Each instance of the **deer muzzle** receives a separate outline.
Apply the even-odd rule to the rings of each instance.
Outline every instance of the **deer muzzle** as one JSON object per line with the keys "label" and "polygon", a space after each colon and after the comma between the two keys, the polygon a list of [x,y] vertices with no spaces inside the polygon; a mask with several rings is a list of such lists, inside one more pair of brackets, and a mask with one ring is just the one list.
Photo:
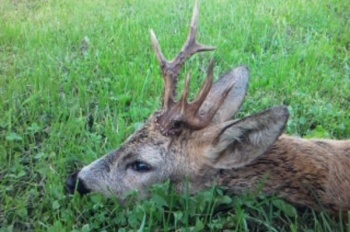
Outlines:
{"label": "deer muzzle", "polygon": [[76,173],[75,173],[68,178],[66,184],[66,188],[69,194],[73,194],[76,192],[77,192],[81,195],[84,195],[91,192],[91,190],[87,188],[85,184],[84,185],[84,181],[77,177],[79,172]]}

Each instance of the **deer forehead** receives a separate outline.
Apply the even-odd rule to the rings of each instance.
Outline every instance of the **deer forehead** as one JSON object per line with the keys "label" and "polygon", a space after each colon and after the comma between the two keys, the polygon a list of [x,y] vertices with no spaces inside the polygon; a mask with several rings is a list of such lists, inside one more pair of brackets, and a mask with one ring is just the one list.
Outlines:
{"label": "deer forehead", "polygon": [[166,162],[166,152],[164,148],[160,147],[146,146],[147,147],[143,147],[139,150],[139,154],[138,154],[141,160],[143,160],[147,162],[153,166],[158,166],[164,163],[165,160]]}
{"label": "deer forehead", "polygon": [[148,122],[138,131],[129,137],[123,146],[125,149],[123,156],[126,156],[126,153],[134,153],[140,155],[140,158],[150,158],[154,156],[154,154],[158,154],[164,156],[164,151],[170,144],[172,139],[169,137],[163,136],[160,132],[155,126],[153,120],[151,120]]}

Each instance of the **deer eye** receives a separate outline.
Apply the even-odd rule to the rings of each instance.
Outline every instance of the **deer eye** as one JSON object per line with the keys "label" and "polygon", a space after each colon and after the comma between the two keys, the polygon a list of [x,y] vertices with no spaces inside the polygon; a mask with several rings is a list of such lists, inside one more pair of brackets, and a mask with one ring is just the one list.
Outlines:
{"label": "deer eye", "polygon": [[133,162],[130,166],[134,171],[141,172],[147,172],[151,170],[151,166],[148,164],[143,162],[137,161]]}

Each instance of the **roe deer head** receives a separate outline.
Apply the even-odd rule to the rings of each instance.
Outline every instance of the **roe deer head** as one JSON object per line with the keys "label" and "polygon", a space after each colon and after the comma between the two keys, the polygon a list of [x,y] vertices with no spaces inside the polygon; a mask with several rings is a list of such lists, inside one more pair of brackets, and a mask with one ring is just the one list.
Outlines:
{"label": "roe deer head", "polygon": [[350,210],[350,141],[307,140],[281,135],[289,116],[288,108],[284,106],[276,107],[240,120],[231,120],[238,111],[245,97],[249,81],[249,71],[247,67],[239,67],[222,76],[217,82],[213,83],[214,62],[210,62],[206,80],[197,98],[193,102],[188,101],[191,74],[187,76],[185,88],[181,97],[177,101],[177,83],[182,67],[191,56],[199,52],[212,51],[213,47],[202,45],[196,39],[199,15],[199,5],[196,1],[189,36],[182,50],[174,60],[169,61],[164,57],[155,34],[151,30],[151,37],[163,74],[165,84],[162,109],[154,114],[139,131],[134,134],[118,149],[88,165],[70,178],[67,183],[68,190],[72,193],[76,190],[82,194],[90,192],[101,192],[107,196],[116,195],[122,202],[124,195],[133,190],[138,190],[143,198],[148,196],[150,187],[156,183],[162,183],[169,180],[179,192],[186,190],[186,180],[190,185],[190,193],[196,193],[216,184],[227,188],[229,193],[236,194],[257,190],[264,179],[262,191],[268,195],[277,195],[295,204],[319,209],[323,207],[330,211]]}

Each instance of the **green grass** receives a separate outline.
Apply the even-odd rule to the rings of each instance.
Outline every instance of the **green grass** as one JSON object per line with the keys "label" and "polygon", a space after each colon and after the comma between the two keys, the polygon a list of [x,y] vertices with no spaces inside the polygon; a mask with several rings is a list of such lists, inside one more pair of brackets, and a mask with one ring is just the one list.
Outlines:
{"label": "green grass", "polygon": [[[157,1],[136,0],[118,1],[109,0],[87,1],[2,0],[0,6],[0,219],[1,231],[143,231],[279,231],[350,231],[349,227],[324,213],[300,212],[286,203],[277,199],[250,196],[229,198],[221,190],[213,189],[196,196],[187,197],[173,194],[170,186],[155,187],[152,199],[122,208],[115,200],[107,200],[99,195],[91,195],[83,198],[68,196],[64,189],[66,176],[111,150],[115,149],[147,119],[151,113],[160,107],[163,84],[159,66],[150,42],[149,29],[154,29],[167,56],[172,58],[181,47],[186,37],[193,6],[193,0]],[[250,89],[240,116],[245,116],[276,105],[287,104],[292,114],[287,129],[287,133],[305,137],[350,138],[350,6],[348,0],[308,0],[234,1],[228,0],[210,1],[202,1],[201,11],[200,42],[218,47],[215,53],[200,55],[188,62],[184,72],[192,70],[198,78],[192,89],[196,91],[205,78],[204,71],[211,57],[215,58],[217,76],[240,64],[249,65],[252,75]],[[87,54],[81,55],[81,42],[87,37],[91,44]]]}

